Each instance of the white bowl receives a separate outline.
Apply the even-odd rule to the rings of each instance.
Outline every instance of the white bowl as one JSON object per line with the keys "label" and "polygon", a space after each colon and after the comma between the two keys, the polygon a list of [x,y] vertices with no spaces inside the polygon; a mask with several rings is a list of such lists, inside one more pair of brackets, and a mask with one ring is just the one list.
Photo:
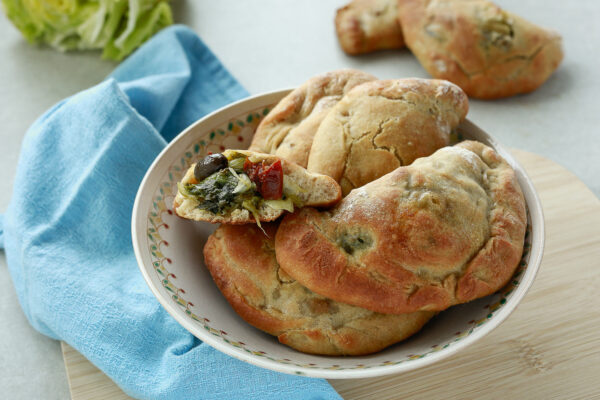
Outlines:
{"label": "white bowl", "polygon": [[509,285],[496,294],[465,304],[452,307],[436,316],[414,337],[372,355],[356,357],[334,357],[303,354],[279,343],[277,339],[249,325],[236,314],[218,290],[204,264],[202,250],[207,237],[217,227],[210,224],[184,220],[175,216],[171,209],[177,183],[191,163],[208,152],[219,152],[227,148],[247,148],[258,122],[290,90],[281,90],[244,99],[216,111],[193,124],[173,140],[159,155],[149,169],[140,186],[134,205],[132,223],[132,240],[140,270],[151,290],[166,310],[184,327],[199,339],[229,355],[258,366],[286,373],[336,379],[373,377],[411,370],[434,363],[470,345],[488,333],[506,319],[523,298],[533,281],[541,261],[544,241],[544,223],[541,205],[532,183],[523,169],[507,151],[502,148],[494,138],[469,121],[465,121],[459,128],[459,137],[481,141],[497,150],[514,168],[527,203],[528,211],[528,227],[523,258],[519,267]]}

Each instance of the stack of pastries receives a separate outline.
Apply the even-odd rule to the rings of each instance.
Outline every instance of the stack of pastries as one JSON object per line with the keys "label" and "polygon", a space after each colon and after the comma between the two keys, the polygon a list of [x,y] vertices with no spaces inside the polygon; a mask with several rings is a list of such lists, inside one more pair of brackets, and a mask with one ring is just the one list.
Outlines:
{"label": "stack of pastries", "polygon": [[407,46],[428,73],[435,78],[448,80],[460,86],[469,96],[482,99],[495,99],[533,91],[543,84],[558,67],[563,57],[561,36],[556,32],[536,25],[514,14],[504,10],[488,0],[355,0],[338,10],[335,20],[337,34],[342,49],[351,56],[382,49],[394,49]]}
{"label": "stack of pastries", "polygon": [[[279,199],[272,200],[275,190],[266,190],[267,180],[254,182],[243,201],[229,196],[227,205],[216,209],[216,200],[195,196],[212,178],[193,173],[213,160],[201,160],[189,170],[180,187],[174,206],[176,213],[184,218],[223,223],[208,239],[204,249],[205,264],[228,302],[246,322],[278,338],[280,342],[305,353],[329,355],[361,355],[377,352],[418,332],[431,318],[446,308],[489,295],[507,284],[521,258],[527,219],[524,199],[513,169],[491,147],[469,140],[451,146],[451,137],[468,112],[467,95],[457,86],[447,81],[418,79],[381,80],[357,70],[339,70],[313,77],[281,100],[259,125],[249,150],[226,150],[221,173],[255,176],[251,166],[260,164],[265,172],[280,168],[283,174]],[[269,212],[269,208],[289,201],[294,204],[279,213]],[[244,210],[251,195],[259,213]],[[238,196],[241,183],[233,190],[222,187]],[[194,207],[202,212],[189,214]]]}

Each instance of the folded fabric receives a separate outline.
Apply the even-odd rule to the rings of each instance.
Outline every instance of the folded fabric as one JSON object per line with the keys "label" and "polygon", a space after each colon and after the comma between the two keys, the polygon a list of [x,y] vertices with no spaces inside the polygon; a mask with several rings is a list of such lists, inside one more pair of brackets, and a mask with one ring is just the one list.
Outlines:
{"label": "folded fabric", "polygon": [[[138,187],[148,167],[167,142],[189,124],[208,112],[248,95],[197,36],[187,28],[176,26],[164,30],[141,48],[102,83],[61,102],[46,113],[30,128],[25,137],[14,183],[14,192],[4,219],[3,237],[8,265],[22,307],[31,324],[45,335],[66,341],[102,370],[131,396],[146,399],[331,399],[339,397],[326,381],[282,374],[255,367],[220,353],[191,335],[167,314],[150,292],[138,269],[131,244],[130,225],[133,202]],[[0,242],[3,236],[0,218]]]}

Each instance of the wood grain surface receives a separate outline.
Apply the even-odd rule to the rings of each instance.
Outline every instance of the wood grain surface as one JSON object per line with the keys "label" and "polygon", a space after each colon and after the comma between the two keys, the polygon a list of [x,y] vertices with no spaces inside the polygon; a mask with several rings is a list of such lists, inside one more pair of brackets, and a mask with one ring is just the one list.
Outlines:
{"label": "wood grain surface", "polygon": [[[513,150],[514,154],[533,180],[542,202],[546,224],[546,245],[541,268],[531,289],[514,313],[494,331],[470,347],[444,361],[407,373],[377,378],[346,380],[329,380],[334,388],[346,399],[600,399],[600,250],[600,201],[571,173],[556,163],[531,153]],[[63,352],[73,400],[130,399],[116,385],[75,350],[63,343]]]}

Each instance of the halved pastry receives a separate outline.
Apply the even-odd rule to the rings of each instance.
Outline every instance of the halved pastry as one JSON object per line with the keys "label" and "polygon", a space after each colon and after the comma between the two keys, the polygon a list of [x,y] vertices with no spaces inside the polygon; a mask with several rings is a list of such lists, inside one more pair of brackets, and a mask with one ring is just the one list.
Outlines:
{"label": "halved pastry", "polygon": [[274,220],[286,211],[293,212],[295,208],[306,206],[325,207],[337,203],[341,197],[341,189],[333,179],[325,175],[310,173],[301,167],[272,155],[264,154],[246,150],[226,150],[222,153],[210,154],[191,166],[178,186],[178,191],[174,201],[174,210],[180,217],[200,221],[237,224]]}

